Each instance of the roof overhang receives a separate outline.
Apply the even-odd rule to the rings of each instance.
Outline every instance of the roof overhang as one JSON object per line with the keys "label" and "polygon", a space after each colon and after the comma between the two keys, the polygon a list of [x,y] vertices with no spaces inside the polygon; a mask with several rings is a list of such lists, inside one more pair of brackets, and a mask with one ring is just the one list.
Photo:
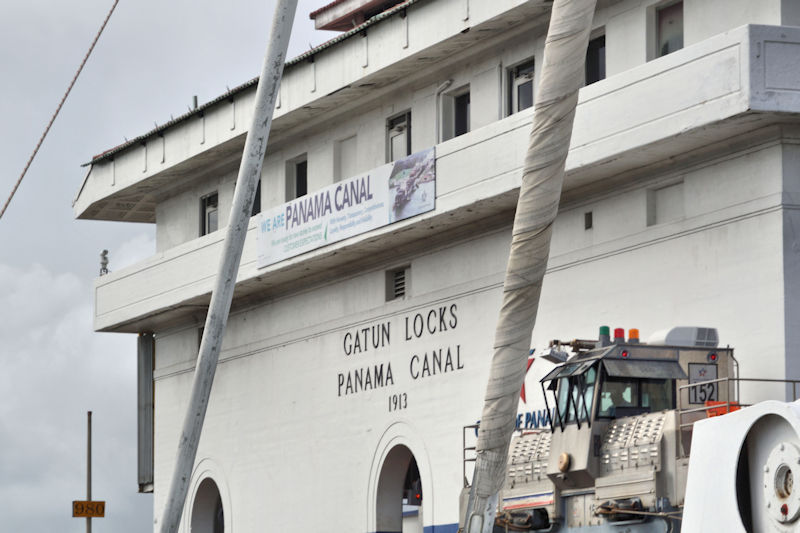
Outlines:
{"label": "roof overhang", "polygon": [[349,31],[371,17],[401,2],[403,0],[335,0],[329,4],[311,13],[310,18],[315,21],[315,29],[321,30]]}

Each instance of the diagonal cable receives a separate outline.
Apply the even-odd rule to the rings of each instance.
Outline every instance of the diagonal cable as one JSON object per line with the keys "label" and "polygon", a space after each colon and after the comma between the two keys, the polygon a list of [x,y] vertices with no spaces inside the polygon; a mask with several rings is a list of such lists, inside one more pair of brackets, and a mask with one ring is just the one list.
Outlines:
{"label": "diagonal cable", "polygon": [[45,129],[13,188],[8,198],[0,211],[0,220],[4,214],[21,183],[49,131],[78,78],[109,20],[117,5],[119,0],[114,0],[113,4],[91,44],[80,65],[72,79],[57,108]]}

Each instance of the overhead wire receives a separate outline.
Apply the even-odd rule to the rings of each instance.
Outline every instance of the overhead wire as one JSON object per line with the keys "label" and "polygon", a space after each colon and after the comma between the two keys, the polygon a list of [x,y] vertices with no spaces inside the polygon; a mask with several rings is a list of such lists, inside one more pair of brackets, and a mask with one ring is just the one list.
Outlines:
{"label": "overhead wire", "polygon": [[43,142],[66,100],[100,37],[117,5],[120,0],[114,0],[114,2],[92,42],[79,67],[75,73],[57,108],[51,118],[26,164],[12,190],[8,198],[0,211],[0,219],[2,218],[39,150]]}

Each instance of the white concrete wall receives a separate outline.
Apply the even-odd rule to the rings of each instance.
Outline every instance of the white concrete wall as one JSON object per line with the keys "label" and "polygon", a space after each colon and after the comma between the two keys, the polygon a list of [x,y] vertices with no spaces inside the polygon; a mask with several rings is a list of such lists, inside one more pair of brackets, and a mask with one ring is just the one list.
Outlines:
{"label": "white concrete wall", "polygon": [[[423,482],[423,514],[425,526],[457,523],[461,483],[461,428],[479,418],[509,240],[508,230],[487,234],[397,262],[412,265],[408,299],[384,302],[384,270],[365,271],[231,315],[197,460],[219,465],[216,482],[229,492],[232,528],[253,531],[268,520],[282,531],[299,531],[298,493],[310,504],[310,517],[324,516],[331,531],[373,531],[375,486],[382,458],[395,443],[409,446],[418,462]],[[541,350],[551,338],[592,338],[600,325],[640,328],[644,339],[655,330],[675,325],[700,325],[720,328],[721,343],[734,345],[745,377],[781,377],[786,364],[782,274],[784,268],[781,199],[785,160],[797,161],[797,148],[773,142],[733,155],[658,176],[618,194],[597,195],[564,207],[558,217],[533,345]],[[160,516],[196,355],[198,323],[157,334],[155,514]],[[647,227],[647,190],[677,178],[684,181],[684,219]],[[346,395],[339,387],[338,374],[381,363],[392,365],[394,385]],[[413,380],[411,358],[440,348],[459,350],[463,369]],[[406,317],[456,305],[457,326],[407,340],[404,332]],[[347,356],[343,346],[346,334],[388,322],[392,326],[389,344]],[[527,377],[528,405],[520,404],[520,412],[538,408],[540,366]],[[394,412],[387,408],[392,394],[405,394],[408,407]],[[583,230],[583,213],[590,208],[594,214],[594,229]],[[749,399],[759,399],[760,390],[744,389]]]}
{"label": "white concrete wall", "polygon": [[[382,110],[353,124],[353,113],[329,117],[323,126],[329,135],[310,142],[320,124],[300,132],[282,152],[299,154],[309,150],[309,187],[313,190],[325,184],[323,175],[331,174],[332,143],[349,129],[367,139],[361,154],[364,170],[384,162],[383,130],[386,117],[400,110],[419,107],[411,120],[421,126],[413,134],[414,150],[431,146],[435,103],[426,101],[432,97],[432,87],[450,78],[454,87],[472,85],[472,130],[503,117],[508,92],[505,68],[530,57],[536,57],[536,73],[540,70],[545,26],[511,29],[514,38],[505,40],[502,34],[492,34],[494,45],[480,52],[461,49],[426,70],[413,72],[408,85],[398,84],[396,92],[378,102],[366,103],[359,115],[371,108]],[[286,115],[365,76],[378,72],[395,62],[473,26],[497,16],[513,6],[495,2],[472,5],[467,18],[453,16],[455,0],[416,5],[407,19],[394,18],[371,28],[366,38],[352,38],[318,54],[314,62],[298,63],[287,70],[281,88],[281,105],[276,110],[276,122]],[[191,118],[164,133],[163,140],[154,138],[146,147],[136,146],[116,155],[114,160],[95,165],[78,199],[75,209],[80,210],[102,195],[111,194],[157,174],[188,158],[201,157],[210,148],[244,134],[248,128],[254,90],[237,95],[234,103],[224,101],[205,111],[203,118]],[[696,44],[716,34],[747,23],[781,24],[782,16],[789,23],[800,23],[800,8],[787,0],[766,0],[762,2],[743,0],[686,0],[685,5],[685,45]],[[609,77],[645,63],[652,39],[652,13],[657,0],[624,0],[597,11],[593,28],[606,31],[607,71]],[[405,38],[406,24],[410,33],[406,44]]]}
{"label": "white concrete wall", "polygon": [[[718,37],[703,44],[696,58],[682,54],[628,72],[586,89],[580,105],[573,140],[571,158],[581,164],[621,149],[626,145],[647,140],[642,129],[633,125],[668,120],[695,125],[701,116],[711,117],[746,106],[741,100],[747,97],[749,88],[741,85],[740,71],[747,66],[739,46],[730,47],[731,37]],[[334,146],[337,141],[356,134],[358,147],[356,168],[363,171],[380,166],[386,159],[386,119],[408,109],[412,115],[412,152],[435,145],[436,84],[424,80],[398,89],[379,102],[374,102],[361,110],[309,128],[280,144],[280,148],[269,152],[263,165],[262,204],[265,209],[282,203],[286,200],[285,181],[286,162],[306,153],[308,160],[309,191],[314,191],[334,181]],[[450,70],[442,70],[439,80],[453,79],[450,89],[469,84],[472,101],[472,130],[491,127],[507,113],[508,67],[530,58],[541,58],[542,39],[524,45],[518,38],[513,38]],[[215,182],[213,177],[190,189],[176,192],[180,197],[168,195],[157,210],[159,252],[197,237],[197,212],[199,199]],[[232,193],[236,168],[231,164],[216,173],[226,178],[219,183],[221,204],[227,209]],[[682,77],[700,84],[697,91],[688,93],[678,89]],[[626,107],[637,112],[630,114],[618,114],[621,97]],[[655,105],[652,99],[654,89],[666,92]],[[652,141],[664,134],[664,128],[653,128]],[[219,224],[225,225],[228,216],[224,212]],[[665,89],[665,84],[675,85],[675,91]]]}
{"label": "white concrete wall", "polygon": [[[209,458],[221,466],[225,479],[215,481],[230,488],[235,528],[252,532],[268,521],[283,531],[297,530],[305,511],[309,519],[323,516],[330,531],[369,531],[365,512],[370,485],[377,482],[378,466],[372,460],[394,442],[406,444],[414,453],[423,477],[425,525],[456,523],[461,479],[461,426],[472,422],[480,411],[481,397],[469,392],[481,386],[491,337],[485,334],[484,313],[497,307],[497,294],[459,274],[454,285],[470,284],[471,290],[447,288],[384,305],[384,272],[371,272],[231,317],[221,363],[216,378],[197,461]],[[165,408],[156,414],[156,517],[161,509],[178,435],[180,418],[192,376],[183,370],[191,367],[197,337],[196,328],[158,335],[156,401]],[[370,391],[339,396],[338,373],[377,363],[391,363],[395,385]],[[404,319],[416,313],[456,305],[457,327],[412,341],[404,340]],[[344,334],[387,321],[391,322],[391,345],[347,356],[342,349]],[[410,375],[410,358],[440,348],[461,354],[450,373],[413,380]],[[414,260],[412,264],[414,294],[440,276],[440,270],[426,270]],[[388,412],[389,394],[406,394],[407,409]],[[498,276],[499,259],[494,265],[475,265],[477,277]],[[308,509],[297,508],[298,492],[313,503]],[[387,441],[385,435],[399,424],[403,431]],[[503,239],[488,239],[487,246],[501,244]]]}
{"label": "white concrete wall", "polygon": [[161,252],[171,249],[180,244],[199,238],[201,219],[200,210],[202,198],[217,191],[218,196],[218,205],[219,227],[226,225],[232,203],[236,177],[236,172],[232,170],[216,177],[207,178],[198,182],[191,187],[177,191],[173,196],[166,196],[156,209],[156,251]]}
{"label": "white concrete wall", "polygon": [[712,36],[746,24],[766,24],[779,25],[783,24],[781,14],[781,0],[759,0],[755,2],[748,0],[718,0],[710,2],[706,0],[684,0],[684,42],[685,46],[699,42]]}

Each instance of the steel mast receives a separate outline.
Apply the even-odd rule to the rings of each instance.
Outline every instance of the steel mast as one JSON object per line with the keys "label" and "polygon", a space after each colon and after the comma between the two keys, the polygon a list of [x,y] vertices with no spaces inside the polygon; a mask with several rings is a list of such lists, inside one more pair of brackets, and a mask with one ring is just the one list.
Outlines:
{"label": "steel mast", "polygon": [[271,35],[256,93],[253,120],[247,136],[236,184],[230,218],[227,228],[214,289],[212,294],[199,351],[189,405],[180,438],[174,470],[160,526],[161,533],[173,533],[177,531],[187,494],[226,325],[230,309],[255,193],[260,176],[275,105],[286,57],[288,44],[298,0],[278,0],[272,22]]}

